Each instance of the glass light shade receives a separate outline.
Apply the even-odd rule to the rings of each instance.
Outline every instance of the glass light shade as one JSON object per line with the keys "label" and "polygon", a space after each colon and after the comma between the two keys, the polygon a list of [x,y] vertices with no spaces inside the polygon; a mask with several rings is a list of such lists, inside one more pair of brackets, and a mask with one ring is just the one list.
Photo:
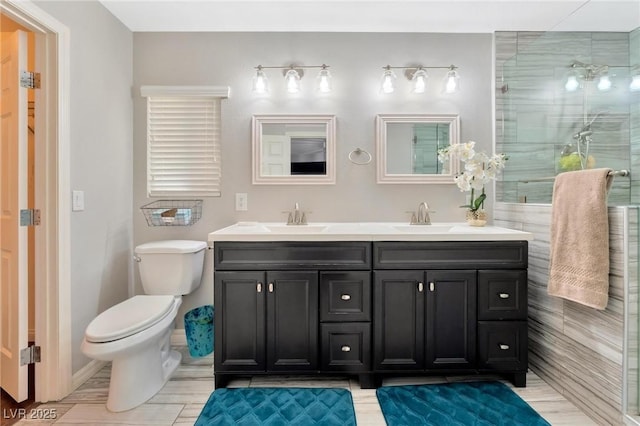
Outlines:
{"label": "glass light shade", "polygon": [[296,70],[290,68],[285,75],[285,78],[287,90],[288,93],[298,93],[300,90],[300,76]]}
{"label": "glass light shade", "polygon": [[389,68],[384,71],[381,82],[381,92],[385,94],[389,94],[394,92],[395,88],[395,84],[396,76],[394,72]]}
{"label": "glass light shade", "polygon": [[640,91],[640,74],[637,74],[633,76],[631,82],[629,86],[629,90],[634,92],[639,91]]}
{"label": "glass light shade", "polygon": [[612,85],[612,83],[608,75],[604,73],[600,78],[597,85],[598,90],[602,91],[606,91],[610,89]]}
{"label": "glass light shade", "polygon": [[565,89],[570,92],[576,91],[580,86],[580,84],[575,74],[571,74],[573,75],[569,75],[565,84]]}
{"label": "glass light shade", "polygon": [[457,72],[452,69],[447,74],[445,78],[444,88],[444,92],[448,94],[455,93],[459,91],[459,76]]}
{"label": "glass light shade", "polygon": [[327,93],[331,92],[332,88],[331,80],[332,78],[330,73],[328,69],[323,67],[320,71],[316,79],[318,92],[323,93]]}
{"label": "glass light shade", "polygon": [[415,71],[415,72],[412,78],[413,89],[411,90],[415,93],[424,93],[426,90],[428,75],[424,69],[419,69]]}
{"label": "glass light shade", "polygon": [[258,69],[253,79],[253,92],[259,94],[265,94],[269,92],[268,80],[265,73],[262,69]]}

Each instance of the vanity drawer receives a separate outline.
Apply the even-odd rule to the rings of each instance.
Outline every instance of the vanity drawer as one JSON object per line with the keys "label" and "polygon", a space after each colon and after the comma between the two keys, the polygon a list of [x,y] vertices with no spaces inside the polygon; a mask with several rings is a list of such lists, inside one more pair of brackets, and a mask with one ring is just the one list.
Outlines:
{"label": "vanity drawer", "polygon": [[363,242],[214,242],[214,270],[288,270],[311,269],[352,270],[367,270],[371,268],[371,243]]}
{"label": "vanity drawer", "polygon": [[373,269],[526,269],[528,260],[528,241],[471,241],[467,242],[451,241],[414,241],[410,242],[373,242]]}
{"label": "vanity drawer", "polygon": [[478,272],[478,320],[527,320],[527,270],[510,270],[500,271],[482,270]]}
{"label": "vanity drawer", "polygon": [[528,333],[526,321],[478,321],[478,369],[503,370],[526,370],[528,363]]}
{"label": "vanity drawer", "polygon": [[321,370],[328,371],[364,372],[370,370],[371,363],[370,358],[371,354],[370,341],[370,323],[321,323],[321,346],[322,350],[321,363]]}
{"label": "vanity drawer", "polygon": [[327,322],[334,321],[338,322],[349,321],[371,321],[371,272],[365,271],[325,272],[320,273],[320,321]]}

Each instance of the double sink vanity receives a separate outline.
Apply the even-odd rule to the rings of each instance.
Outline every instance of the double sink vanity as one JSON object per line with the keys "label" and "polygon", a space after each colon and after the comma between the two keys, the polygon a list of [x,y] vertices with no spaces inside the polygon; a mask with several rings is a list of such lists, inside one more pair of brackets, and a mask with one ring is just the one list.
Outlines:
{"label": "double sink vanity", "polygon": [[404,223],[315,223],[300,225],[278,223],[241,222],[208,234],[214,251],[215,347],[214,357],[215,387],[223,387],[231,377],[269,374],[322,375],[357,374],[362,388],[378,387],[384,375],[457,374],[498,373],[507,375],[516,386],[526,386],[527,356],[527,283],[528,243],[533,234],[494,226],[472,227],[464,223],[436,223],[429,225],[412,225]]}

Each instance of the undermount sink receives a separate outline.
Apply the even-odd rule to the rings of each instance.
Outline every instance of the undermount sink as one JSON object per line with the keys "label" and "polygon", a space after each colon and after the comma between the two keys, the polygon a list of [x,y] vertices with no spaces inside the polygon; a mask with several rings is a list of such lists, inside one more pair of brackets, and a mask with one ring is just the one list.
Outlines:
{"label": "undermount sink", "polygon": [[327,225],[264,225],[268,230],[274,233],[281,233],[285,234],[298,233],[318,233],[323,231],[327,229]]}
{"label": "undermount sink", "polygon": [[445,233],[450,231],[453,225],[437,225],[433,224],[431,225],[394,225],[393,228],[398,231],[402,232],[411,233]]}

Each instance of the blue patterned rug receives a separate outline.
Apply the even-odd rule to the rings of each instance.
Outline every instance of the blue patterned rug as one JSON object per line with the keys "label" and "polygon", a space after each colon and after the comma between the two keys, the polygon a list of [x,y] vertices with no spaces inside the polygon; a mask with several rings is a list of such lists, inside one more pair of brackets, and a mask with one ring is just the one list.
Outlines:
{"label": "blue patterned rug", "polygon": [[355,415],[351,393],[345,389],[308,388],[222,388],[214,391],[205,405],[194,426],[214,425],[218,426],[227,425],[272,425],[277,426],[291,425],[356,426]]}
{"label": "blue patterned rug", "polygon": [[424,425],[443,426],[551,426],[543,418],[505,384],[499,382],[488,381],[484,382],[467,382],[412,386],[396,386],[377,388],[377,396],[388,426],[411,426]]}

